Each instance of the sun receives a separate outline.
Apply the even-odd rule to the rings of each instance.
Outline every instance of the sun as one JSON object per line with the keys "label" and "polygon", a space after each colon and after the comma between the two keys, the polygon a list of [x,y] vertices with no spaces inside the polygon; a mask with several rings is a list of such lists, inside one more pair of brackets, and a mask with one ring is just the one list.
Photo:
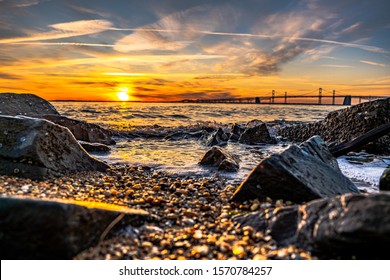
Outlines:
{"label": "sun", "polygon": [[121,101],[128,101],[130,98],[129,94],[125,91],[120,91],[122,92],[117,93],[117,98]]}

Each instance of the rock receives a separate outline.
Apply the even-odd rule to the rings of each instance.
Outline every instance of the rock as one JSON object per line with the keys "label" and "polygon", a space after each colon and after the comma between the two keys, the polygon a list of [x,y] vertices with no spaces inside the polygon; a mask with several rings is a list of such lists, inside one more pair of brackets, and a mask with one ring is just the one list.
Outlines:
{"label": "rock", "polygon": [[55,115],[45,115],[41,117],[59,125],[66,127],[70,130],[77,140],[85,141],[86,142],[99,143],[107,145],[112,145],[116,142],[112,139],[113,133],[109,130],[103,128],[98,125],[85,122],[85,121],[76,120],[61,116]]}
{"label": "rock", "polygon": [[46,200],[29,199],[6,197],[0,197],[0,246],[2,249],[0,252],[1,259],[70,259],[78,253],[97,243],[105,230],[120,214],[124,215],[121,224],[139,224],[153,218],[146,211],[102,203],[74,201]]}
{"label": "rock", "polygon": [[338,167],[337,162],[326,148],[326,144],[318,136],[310,139],[300,147],[295,145],[291,146],[280,154],[274,154],[262,160],[257,167],[255,167],[233,195],[232,201],[242,201],[257,198],[269,197],[273,199],[282,199],[298,203],[305,202],[316,199],[329,197],[347,193],[357,193],[359,192],[355,185],[346,177],[342,174]]}
{"label": "rock", "polygon": [[245,130],[246,129],[237,123],[233,125],[231,129],[231,134],[229,140],[232,141],[238,141],[241,135]]}
{"label": "rock", "polygon": [[239,167],[239,160],[237,156],[232,155],[224,149],[220,147],[214,146],[208,151],[206,153],[203,157],[199,164],[202,165],[207,165],[211,166],[218,167],[218,170],[228,172],[234,172],[238,171]]}
{"label": "rock", "polygon": [[390,191],[390,167],[383,172],[383,173],[380,179],[379,189],[382,191]]}
{"label": "rock", "polygon": [[318,158],[325,163],[329,165],[334,169],[341,172],[337,160],[331,153],[328,147],[324,141],[318,136],[314,136],[307,141],[302,143],[299,145],[301,149],[309,154]]}
{"label": "rock", "polygon": [[359,194],[348,194],[331,198],[316,200],[306,204],[274,209],[263,210],[245,215],[235,217],[235,221],[243,226],[250,226],[256,231],[269,231],[271,236],[282,246],[294,245],[314,252],[320,255],[330,257],[351,256],[355,255],[361,258],[380,258],[380,252],[387,252],[390,247],[390,192],[363,195]]}
{"label": "rock", "polygon": [[60,115],[51,103],[33,94],[27,94],[5,93],[0,93],[0,115],[7,115],[14,116],[18,115],[31,116],[39,116],[49,114]]}
{"label": "rock", "polygon": [[35,179],[41,179],[54,176],[59,176],[70,173],[85,171],[104,171],[110,166],[90,156],[80,145],[68,129],[45,120],[19,116],[15,117],[7,116],[0,116],[0,174],[13,176],[24,177]]}
{"label": "rock", "polygon": [[252,145],[263,143],[270,144],[275,144],[276,140],[270,136],[267,126],[264,122],[256,120],[248,123],[246,128],[242,134],[241,135],[238,141],[241,143]]}
{"label": "rock", "polygon": [[[390,122],[390,98],[387,98],[359,104],[348,108],[331,112],[321,121],[305,124],[301,124],[284,127],[279,130],[279,135],[287,138],[290,140],[300,142],[304,141],[315,135],[320,135],[323,139],[329,143],[339,144],[348,142],[358,137],[379,126]],[[390,152],[390,135],[388,134],[375,141],[370,145],[366,146],[367,151],[372,152]]]}
{"label": "rock", "polygon": [[227,142],[229,138],[229,135],[224,132],[222,128],[218,128],[216,132],[212,133],[206,140],[206,146],[211,146],[220,145],[226,145]]}
{"label": "rock", "polygon": [[97,143],[90,143],[82,141],[78,141],[81,146],[88,152],[103,153],[109,152],[112,149],[108,146],[103,144]]}

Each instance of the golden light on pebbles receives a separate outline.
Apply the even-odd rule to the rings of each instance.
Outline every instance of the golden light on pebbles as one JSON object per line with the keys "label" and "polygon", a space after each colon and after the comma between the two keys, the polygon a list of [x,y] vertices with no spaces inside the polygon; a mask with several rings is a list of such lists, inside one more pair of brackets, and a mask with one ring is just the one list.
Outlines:
{"label": "golden light on pebbles", "polygon": [[267,260],[267,257],[264,255],[260,254],[256,254],[252,259],[253,260]]}
{"label": "golden light on pebbles", "polygon": [[194,240],[195,239],[199,239],[198,240],[203,238],[203,234],[201,230],[196,230],[193,235]]}
{"label": "golden light on pebbles", "polygon": [[[222,200],[219,194],[227,191],[219,180],[197,179],[192,178],[184,180],[182,178],[170,177],[163,173],[147,172],[141,167],[126,166],[122,168],[115,168],[106,175],[79,176],[50,180],[40,183],[29,180],[3,177],[3,184],[0,180],[0,193],[11,195],[20,190],[23,185],[32,184],[26,196],[37,197],[43,193],[53,198],[63,197],[72,198],[76,195],[82,200],[90,199],[129,207],[145,209],[152,214],[159,216],[161,220],[151,229],[144,228],[141,232],[137,243],[124,236],[117,237],[122,247],[114,250],[108,249],[113,240],[106,240],[98,246],[80,254],[79,259],[94,259],[103,258],[107,253],[110,258],[137,259],[203,259],[251,259],[278,258],[278,254],[274,240],[268,235],[247,226],[241,228],[232,222],[232,217],[247,211],[258,201],[254,200],[243,205]],[[288,258],[311,258],[303,251],[295,248],[287,250],[287,255],[281,253],[279,257]],[[266,202],[261,202],[258,210],[269,204],[275,205],[275,201],[270,200]],[[181,223],[183,217],[192,218],[194,224]],[[210,195],[209,203],[205,203],[204,195]],[[230,185],[226,187],[233,191],[237,188]],[[54,188],[58,188],[59,192],[50,192]],[[181,191],[188,190],[188,195]],[[108,190],[111,195],[104,195]],[[170,185],[175,188],[169,189]]]}
{"label": "golden light on pebbles", "polygon": [[243,246],[239,245],[235,244],[237,245],[233,245],[232,250],[233,255],[237,256],[241,258],[243,258],[246,254],[245,250]]}
{"label": "golden light on pebbles", "polygon": [[191,253],[194,257],[195,256],[199,254],[201,256],[206,256],[209,252],[209,246],[205,245],[200,245],[202,246],[197,246],[193,247],[193,249]]}

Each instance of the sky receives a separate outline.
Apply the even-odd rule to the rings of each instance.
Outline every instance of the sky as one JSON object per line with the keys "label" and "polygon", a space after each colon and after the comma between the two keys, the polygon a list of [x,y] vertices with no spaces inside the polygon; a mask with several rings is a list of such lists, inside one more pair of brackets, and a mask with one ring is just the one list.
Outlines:
{"label": "sky", "polygon": [[34,93],[49,100],[82,100],[115,101],[129,97],[129,101],[174,101],[186,99],[234,98],[268,95],[275,89],[277,96],[287,92],[292,95],[316,93],[321,86],[325,95],[336,89],[336,94],[369,95],[390,95],[390,0],[295,0],[260,0],[220,1],[166,0],[0,0],[0,92]]}

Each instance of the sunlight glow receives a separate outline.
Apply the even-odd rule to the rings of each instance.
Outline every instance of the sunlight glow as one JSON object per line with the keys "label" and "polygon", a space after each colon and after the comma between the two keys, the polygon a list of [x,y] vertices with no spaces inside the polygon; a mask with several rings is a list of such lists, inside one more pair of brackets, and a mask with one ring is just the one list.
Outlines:
{"label": "sunlight glow", "polygon": [[117,94],[117,98],[121,101],[128,101],[130,98],[129,94],[127,93],[127,89],[126,91],[122,91],[118,93]]}

